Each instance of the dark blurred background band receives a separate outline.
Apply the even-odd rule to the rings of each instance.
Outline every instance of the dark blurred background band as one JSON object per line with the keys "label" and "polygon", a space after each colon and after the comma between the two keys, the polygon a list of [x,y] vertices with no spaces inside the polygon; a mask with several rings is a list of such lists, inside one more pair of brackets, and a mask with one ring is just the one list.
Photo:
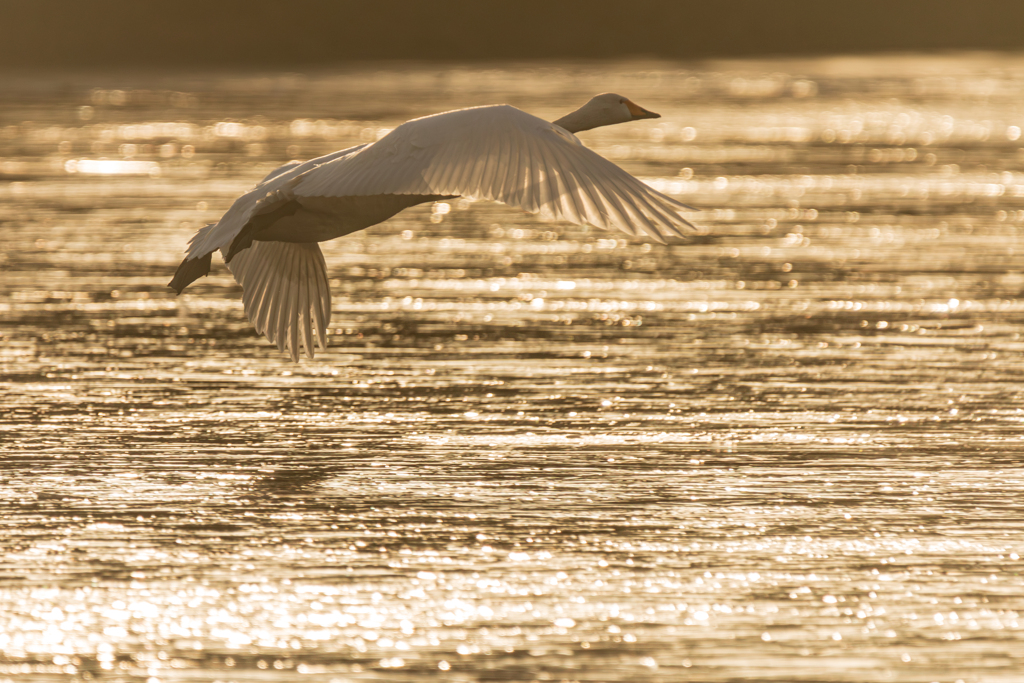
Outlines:
{"label": "dark blurred background band", "polygon": [[865,0],[842,2],[834,0],[512,0],[505,2],[458,0],[102,0],[0,0],[0,67],[70,67],[205,66],[282,68],[381,60],[429,60],[448,61],[654,58],[676,60],[735,57],[958,50],[1024,50],[1024,2],[1009,0]]}

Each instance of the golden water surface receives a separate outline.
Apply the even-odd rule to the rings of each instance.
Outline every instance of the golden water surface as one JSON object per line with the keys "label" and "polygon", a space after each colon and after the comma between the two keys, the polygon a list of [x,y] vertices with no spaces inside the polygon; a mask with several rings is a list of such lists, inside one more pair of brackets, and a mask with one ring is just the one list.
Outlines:
{"label": "golden water surface", "polygon": [[[963,55],[747,63],[388,67],[291,74],[84,73],[0,75],[0,681],[820,681],[1024,681],[1024,238],[1024,57]],[[505,101],[551,120],[610,89],[664,117],[582,133],[583,142],[664,192],[704,209],[693,218],[708,234],[667,245],[537,219],[501,205],[456,200],[409,210],[387,223],[324,245],[334,296],[329,350],[297,365],[252,331],[224,265],[177,297],[166,287],[189,237],[273,167],[378,138],[408,117]]]}

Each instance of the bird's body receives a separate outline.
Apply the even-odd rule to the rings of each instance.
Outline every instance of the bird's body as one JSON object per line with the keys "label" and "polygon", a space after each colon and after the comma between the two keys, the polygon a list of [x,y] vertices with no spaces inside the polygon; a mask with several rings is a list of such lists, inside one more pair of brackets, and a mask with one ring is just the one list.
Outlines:
{"label": "bird's body", "polygon": [[212,252],[220,250],[242,289],[246,313],[257,330],[297,360],[300,344],[311,358],[314,340],[324,349],[330,313],[330,298],[323,255],[317,244],[375,225],[413,205],[458,196],[499,201],[547,218],[622,230],[634,235],[642,232],[663,243],[665,236],[683,236],[692,226],[679,214],[692,208],[659,193],[582,145],[573,132],[634,119],[658,117],[616,94],[598,95],[582,108],[552,124],[508,105],[476,107],[410,120],[376,141],[275,170],[233,204],[218,223],[204,227],[191,239],[186,257],[169,285],[179,291],[209,271]]}

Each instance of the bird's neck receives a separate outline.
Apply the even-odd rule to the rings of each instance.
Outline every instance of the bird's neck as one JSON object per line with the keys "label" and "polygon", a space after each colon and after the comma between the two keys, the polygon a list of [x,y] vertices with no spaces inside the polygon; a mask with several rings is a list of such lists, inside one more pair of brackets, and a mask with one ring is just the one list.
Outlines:
{"label": "bird's neck", "polygon": [[602,124],[593,121],[591,116],[589,116],[584,107],[572,112],[553,122],[554,124],[559,126],[571,133],[575,133],[595,128]]}

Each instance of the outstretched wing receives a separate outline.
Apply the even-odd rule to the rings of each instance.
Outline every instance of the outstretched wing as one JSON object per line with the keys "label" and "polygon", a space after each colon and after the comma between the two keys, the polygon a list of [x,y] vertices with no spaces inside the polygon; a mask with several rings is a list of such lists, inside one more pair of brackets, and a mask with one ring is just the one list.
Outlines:
{"label": "outstretched wing", "polygon": [[314,341],[321,351],[326,348],[327,332],[331,314],[329,285],[324,257],[317,243],[292,243],[256,241],[248,248],[238,253],[228,265],[237,282],[242,286],[245,312],[258,333],[264,335],[281,350],[289,353],[293,361],[298,361],[300,345],[309,359],[314,357]]}
{"label": "outstretched wing", "polygon": [[642,231],[660,242],[667,236],[683,236],[694,228],[680,213],[695,209],[656,191],[583,145],[575,136],[560,127],[507,105],[499,105],[460,110],[409,121],[373,144],[296,176],[288,190],[293,197],[352,196],[389,194],[454,195],[498,201],[547,218],[592,225],[605,229],[616,228],[634,236]]}

